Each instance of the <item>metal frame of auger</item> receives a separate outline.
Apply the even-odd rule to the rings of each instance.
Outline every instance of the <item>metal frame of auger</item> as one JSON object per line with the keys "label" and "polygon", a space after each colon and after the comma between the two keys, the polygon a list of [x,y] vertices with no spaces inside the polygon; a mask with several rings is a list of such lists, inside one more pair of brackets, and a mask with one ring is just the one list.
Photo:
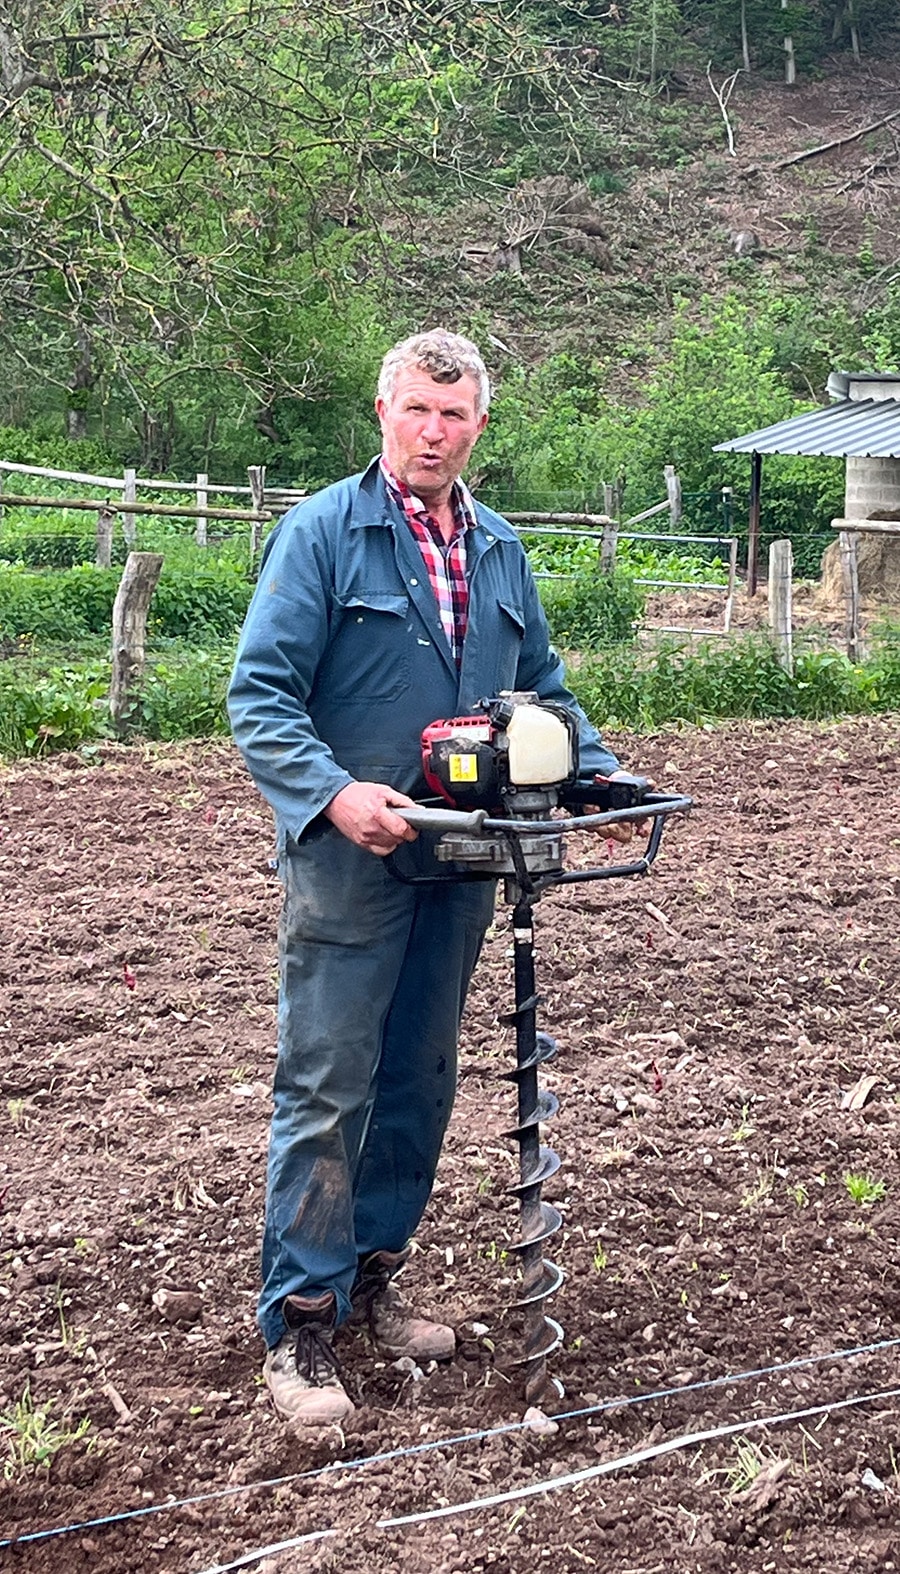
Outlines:
{"label": "metal frame of auger", "polygon": [[[562,1384],[548,1377],[547,1360],[562,1345],[563,1327],[544,1312],[544,1303],[564,1283],[563,1271],[543,1255],[544,1243],[562,1228],[562,1214],[542,1197],[543,1186],[561,1167],[555,1150],[541,1142],[540,1126],[556,1114],[560,1105],[554,1093],[540,1087],[539,1069],[557,1054],[557,1041],[537,1028],[538,997],[534,955],[534,905],[551,886],[645,875],[658,854],[665,821],[671,814],[690,811],[691,798],[648,792],[639,806],[594,814],[584,813],[548,820],[492,818],[484,810],[464,811],[434,807],[394,810],[417,830],[443,834],[448,861],[464,864],[466,855],[478,860],[478,869],[457,869],[442,876],[406,875],[389,859],[395,877],[410,884],[504,878],[506,899],[512,906],[515,1005],[501,1020],[516,1029],[516,1066],[501,1076],[517,1087],[517,1124],[503,1134],[519,1145],[519,1181],[509,1190],[519,1198],[520,1236],[509,1248],[519,1256],[522,1277],[521,1294],[511,1308],[524,1314],[524,1354],[515,1364],[524,1367],[524,1394],[528,1405],[539,1405],[552,1387],[561,1396]],[[569,870],[543,867],[539,856],[535,873],[530,867],[536,842],[562,847],[561,838],[566,831],[597,831],[615,823],[648,821],[652,822],[646,850],[632,862]],[[495,870],[488,870],[483,861],[489,852],[496,860]]]}

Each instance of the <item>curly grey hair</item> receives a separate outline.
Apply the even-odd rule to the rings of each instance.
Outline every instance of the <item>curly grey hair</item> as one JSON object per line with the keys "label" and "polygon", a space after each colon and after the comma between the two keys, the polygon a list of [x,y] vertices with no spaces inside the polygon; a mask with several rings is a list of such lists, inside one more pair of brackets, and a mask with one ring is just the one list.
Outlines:
{"label": "curly grey hair", "polygon": [[476,414],[480,416],[488,409],[491,391],[487,370],[476,345],[466,337],[438,328],[408,338],[394,346],[383,359],[378,382],[378,394],[388,405],[392,399],[399,372],[413,367],[426,371],[437,383],[454,384],[464,375],[471,376],[477,385]]}

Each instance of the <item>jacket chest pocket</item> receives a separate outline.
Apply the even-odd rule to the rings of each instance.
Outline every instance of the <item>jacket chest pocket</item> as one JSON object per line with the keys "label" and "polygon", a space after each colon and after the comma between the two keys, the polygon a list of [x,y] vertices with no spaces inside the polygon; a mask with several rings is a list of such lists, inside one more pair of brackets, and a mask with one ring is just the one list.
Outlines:
{"label": "jacket chest pocket", "polygon": [[319,669],[315,686],[326,700],[348,703],[398,699],[406,692],[411,678],[409,602],[405,595],[370,592],[354,594],[335,595],[331,641]]}
{"label": "jacket chest pocket", "polygon": [[523,607],[509,600],[497,602],[497,631],[493,654],[495,659],[495,677],[494,692],[515,688],[519,659],[525,634],[525,620]]}

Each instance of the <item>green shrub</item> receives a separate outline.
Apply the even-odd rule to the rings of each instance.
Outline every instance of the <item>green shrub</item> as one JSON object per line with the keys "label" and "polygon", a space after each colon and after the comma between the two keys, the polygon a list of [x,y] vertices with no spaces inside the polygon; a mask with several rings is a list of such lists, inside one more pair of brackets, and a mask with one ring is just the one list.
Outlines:
{"label": "green shrub", "polygon": [[[111,735],[108,703],[110,668],[108,660],[58,662],[42,673],[31,654],[0,661],[0,757],[9,758],[78,749]],[[168,741],[180,738],[221,736],[228,733],[225,694],[233,658],[231,644],[214,651],[174,646],[149,664],[135,699],[128,729],[132,736]]]}
{"label": "green shrub", "polygon": [[[0,426],[0,453],[6,462],[95,475],[114,476],[121,467],[122,461],[113,457],[103,444],[91,438],[73,439],[52,433],[37,423],[33,426]],[[36,478],[13,472],[6,475],[7,491],[26,493]]]}
{"label": "green shrub", "polygon": [[694,647],[675,639],[663,639],[651,646],[620,645],[582,663],[570,676],[570,684],[589,716],[598,724],[654,729],[674,723],[700,724],[711,719],[804,717],[811,719],[900,708],[900,642],[896,631],[886,630],[877,640],[866,664],[854,664],[837,650],[798,649],[793,677],[781,667],[775,645],[763,638],[749,636],[719,643],[706,642]]}
{"label": "green shrub", "polygon": [[227,734],[229,729],[225,697],[234,655],[230,649],[224,652],[197,650],[180,659],[170,658],[152,663],[148,669],[134,713],[133,724],[139,733],[152,739],[170,741],[187,737],[206,737]]}
{"label": "green shrub", "polygon": [[[87,636],[107,633],[111,630],[112,611],[121,571],[117,569],[104,570],[85,564],[67,569],[32,572],[19,565],[0,566],[0,641],[29,635],[38,641],[75,641]],[[190,563],[183,567],[165,567],[150,606],[149,633],[162,637],[201,640],[207,637],[232,638],[242,622],[252,588],[244,572],[237,564],[224,562],[206,564]]]}
{"label": "green shrub", "polygon": [[201,564],[195,562],[185,566],[170,567],[165,565],[151,605],[151,626],[156,632],[169,638],[201,639],[212,634],[229,638],[237,632],[245,615],[253,587],[242,569],[232,562]]}
{"label": "green shrub", "polygon": [[10,758],[75,749],[108,733],[106,699],[108,688],[108,671],[96,665],[74,668],[53,667],[45,675],[28,677],[10,663],[7,671],[0,665],[0,756]]}
{"label": "green shrub", "polygon": [[23,636],[31,636],[40,641],[77,641],[81,636],[102,633],[110,630],[113,604],[120,575],[118,570],[106,570],[86,565],[64,570],[35,573],[16,565],[0,568],[0,639],[13,639]]}
{"label": "green shrub", "polygon": [[564,649],[597,650],[630,638],[643,610],[643,594],[629,574],[619,571],[611,575],[601,574],[594,569],[578,569],[569,579],[541,583],[541,596],[554,642]]}
{"label": "green shrub", "polygon": [[[27,531],[7,525],[0,532],[0,562],[24,565],[31,568],[66,568],[79,564],[92,564],[96,554],[96,535],[74,529],[65,521],[54,520],[51,525],[38,531]],[[113,557],[117,556],[114,542]]]}

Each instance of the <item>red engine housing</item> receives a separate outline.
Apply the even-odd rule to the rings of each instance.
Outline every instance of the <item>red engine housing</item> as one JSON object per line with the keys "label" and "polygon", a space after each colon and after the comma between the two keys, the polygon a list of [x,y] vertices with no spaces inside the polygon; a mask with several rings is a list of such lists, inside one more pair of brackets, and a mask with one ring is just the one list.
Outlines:
{"label": "red engine housing", "polygon": [[486,714],[435,721],[424,729],[421,740],[423,771],[429,787],[449,804],[462,810],[476,807],[495,808],[499,806],[503,777],[502,763],[506,754],[497,745],[502,732]]}

